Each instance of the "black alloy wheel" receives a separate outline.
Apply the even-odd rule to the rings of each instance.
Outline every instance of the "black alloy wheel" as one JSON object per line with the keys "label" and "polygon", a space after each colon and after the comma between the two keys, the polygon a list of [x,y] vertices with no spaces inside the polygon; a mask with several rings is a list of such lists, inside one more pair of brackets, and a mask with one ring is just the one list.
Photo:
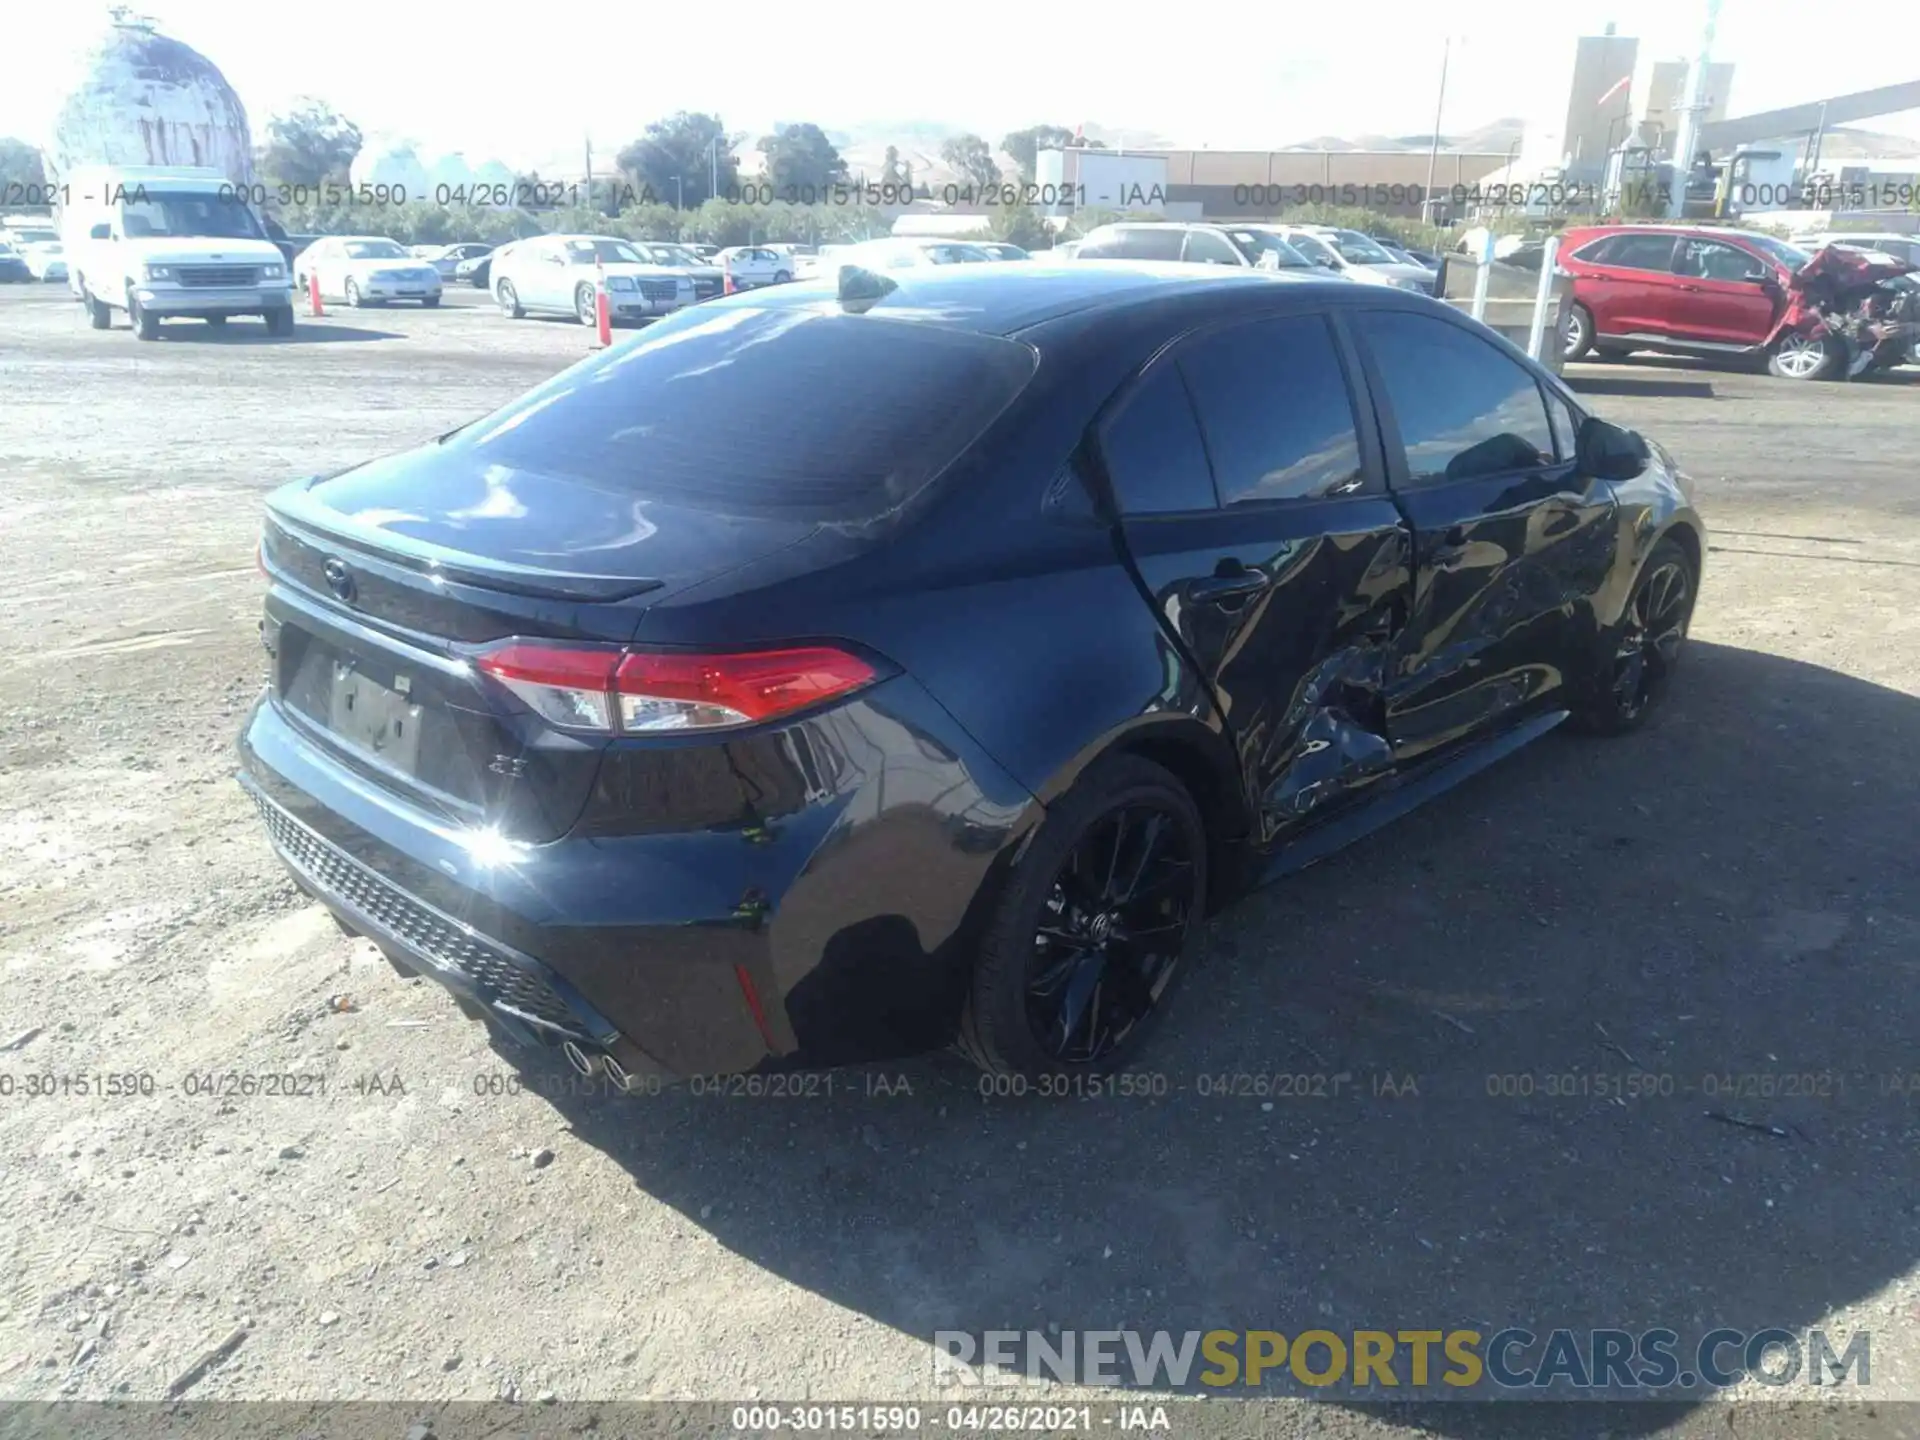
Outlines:
{"label": "black alloy wheel", "polygon": [[983,1069],[1032,1076],[1104,1071],[1120,1064],[1161,1014],[1206,903],[1206,842],[1202,822],[1190,795],[1171,774],[1139,757],[1118,756],[1093,767],[1054,811],[1012,877],[982,952],[962,1033],[962,1047]]}
{"label": "black alloy wheel", "polygon": [[1693,568],[1683,548],[1670,538],[1659,544],[1644,566],[1621,624],[1616,628],[1603,690],[1579,715],[1586,728],[1616,734],[1637,727],[1665,694],[1677,666],[1689,625],[1695,597]]}

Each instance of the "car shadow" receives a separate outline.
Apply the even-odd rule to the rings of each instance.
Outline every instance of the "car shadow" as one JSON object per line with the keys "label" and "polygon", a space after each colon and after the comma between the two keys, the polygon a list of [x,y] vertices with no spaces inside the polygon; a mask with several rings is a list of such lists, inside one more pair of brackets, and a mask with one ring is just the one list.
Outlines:
{"label": "car shadow", "polygon": [[290,336],[270,336],[264,325],[257,322],[233,321],[217,329],[201,323],[162,324],[158,337],[162,342],[227,346],[350,343],[406,339],[404,333],[337,323],[325,317],[315,318],[300,315]]}
{"label": "car shadow", "polygon": [[1711,382],[1613,375],[1595,376],[1581,374],[1561,376],[1572,390],[1581,394],[1624,396],[1665,396],[1703,398],[1715,398],[1716,392]]}
{"label": "car shadow", "polygon": [[[1885,1078],[1913,1065],[1920,910],[1911,899],[1912,816],[1920,811],[1920,700],[1817,665],[1698,642],[1667,705],[1640,734],[1608,741],[1556,734],[1323,865],[1247,898],[1210,922],[1200,958],[1124,1094],[1007,1097],[949,1056],[839,1072],[800,1094],[681,1088],[653,1097],[570,1097],[559,1102],[577,1134],[627,1168],[640,1188],[779,1278],[928,1342],[938,1331],[1429,1329],[1673,1328],[1688,1347],[1715,1326],[1801,1329],[1907,1273],[1920,1255],[1920,1148],[1911,1143],[1918,1096],[1889,1095]],[[1439,1404],[1400,1415],[1446,1435],[1593,1435],[1600,1419],[1590,1407]],[[1606,1407],[1613,1435],[1651,1434],[1696,1410],[1687,1401]],[[1373,1394],[1340,1390],[1329,1401],[1360,1408]]]}

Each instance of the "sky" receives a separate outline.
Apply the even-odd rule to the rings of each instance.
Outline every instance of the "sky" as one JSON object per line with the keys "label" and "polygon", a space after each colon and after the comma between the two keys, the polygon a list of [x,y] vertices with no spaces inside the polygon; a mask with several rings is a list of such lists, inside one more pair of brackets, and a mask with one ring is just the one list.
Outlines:
{"label": "sky", "polygon": [[[1057,0],[970,0],[963,8],[901,0],[815,0],[809,4],[541,7],[333,0],[321,7],[261,7],[232,0],[153,0],[135,8],[215,62],[242,96],[258,138],[268,118],[306,95],[326,100],[369,135],[530,169],[582,154],[585,136],[606,156],[676,109],[716,111],[730,129],[758,135],[780,121],[810,120],[832,130],[903,121],[936,122],[998,138],[1030,123],[1086,123],[1156,132],[1177,146],[1264,149],[1319,136],[1430,132],[1444,39],[1454,32],[1442,133],[1551,110],[1575,36],[1600,33],[1608,22],[1641,41],[1640,59],[1685,57],[1699,47],[1706,0],[1547,0],[1466,8],[1417,0],[1361,0],[1358,4],[1230,3],[1185,25],[1162,5],[1089,11]],[[1804,0],[1721,0],[1712,58],[1737,64],[1728,113],[1736,115],[1915,78],[1917,25],[1886,46],[1809,36]],[[106,7],[83,2],[20,6],[7,25],[12,59],[0,92],[0,133],[42,143],[90,43],[106,29]],[[1920,138],[1920,111],[1869,122],[1872,128]],[[715,33],[738,16],[740,41],[715,43]]]}

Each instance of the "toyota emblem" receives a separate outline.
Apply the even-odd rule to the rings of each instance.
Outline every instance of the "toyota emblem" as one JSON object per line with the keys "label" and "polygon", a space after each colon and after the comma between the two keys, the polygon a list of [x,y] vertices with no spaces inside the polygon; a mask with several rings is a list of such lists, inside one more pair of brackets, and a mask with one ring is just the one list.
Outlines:
{"label": "toyota emblem", "polygon": [[325,561],[323,571],[326,582],[332,593],[343,602],[352,602],[356,588],[352,573],[344,562],[338,558],[330,558]]}

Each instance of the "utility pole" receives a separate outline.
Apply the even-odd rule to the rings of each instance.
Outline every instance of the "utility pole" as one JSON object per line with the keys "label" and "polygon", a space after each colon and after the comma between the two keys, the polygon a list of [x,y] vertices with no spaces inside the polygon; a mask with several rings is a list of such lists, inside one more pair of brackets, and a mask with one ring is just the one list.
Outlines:
{"label": "utility pole", "polygon": [[1440,131],[1452,37],[1448,35],[1443,42],[1443,55],[1432,135],[1430,139],[1430,148],[1426,182],[1423,194],[1423,214],[1428,226],[1436,226],[1435,211],[1435,201],[1433,193],[1440,136]]}
{"label": "utility pole", "polygon": [[1682,219],[1701,117],[1707,105],[1705,90],[1721,0],[1706,0],[1705,19],[1699,51],[1689,70],[1672,157],[1676,181],[1668,198],[1667,219]]}
{"label": "utility pole", "polygon": [[593,164],[591,140],[589,134],[585,139],[585,188],[588,207],[593,205]]}

